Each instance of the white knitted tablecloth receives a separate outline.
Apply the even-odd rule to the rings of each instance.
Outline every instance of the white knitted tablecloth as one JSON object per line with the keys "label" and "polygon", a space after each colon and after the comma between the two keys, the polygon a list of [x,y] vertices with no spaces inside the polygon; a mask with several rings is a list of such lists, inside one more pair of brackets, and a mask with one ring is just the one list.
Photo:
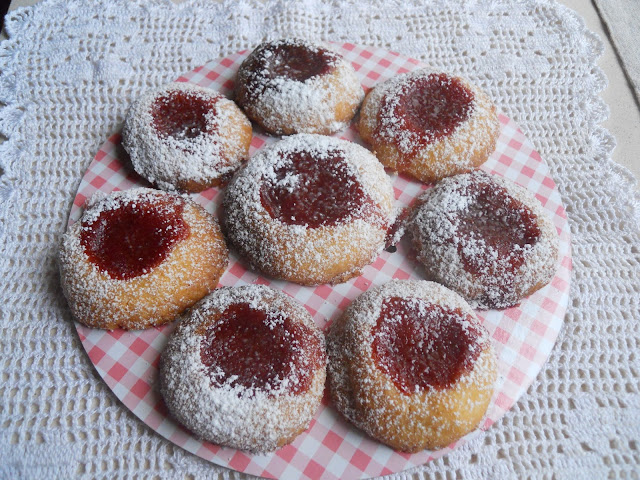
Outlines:
{"label": "white knitted tablecloth", "polygon": [[508,414],[481,437],[445,457],[396,477],[449,479],[510,478],[637,478],[640,467],[640,212],[630,174],[610,161],[615,141],[600,125],[608,111],[598,95],[607,81],[595,63],[603,46],[574,13],[548,0],[452,2],[382,1],[369,5],[362,1],[242,1],[217,4],[203,0],[174,6],[167,1],[114,1],[46,0],[36,6],[9,14],[5,28],[10,38],[0,45],[0,123],[0,132],[9,139],[0,145],[0,275],[3,281],[0,298],[0,478],[115,478],[132,476],[170,478],[246,478],[191,455],[155,434],[123,407],[94,370],[79,341],[60,288],[56,260],[57,248],[79,181],[101,143],[119,127],[130,101],[148,88],[168,82],[206,61],[254,46],[263,39],[290,36],[381,46],[466,76],[487,89],[502,111],[519,123],[547,163],[563,197],[572,231],[574,269],[570,305],[559,340],[538,379]]}

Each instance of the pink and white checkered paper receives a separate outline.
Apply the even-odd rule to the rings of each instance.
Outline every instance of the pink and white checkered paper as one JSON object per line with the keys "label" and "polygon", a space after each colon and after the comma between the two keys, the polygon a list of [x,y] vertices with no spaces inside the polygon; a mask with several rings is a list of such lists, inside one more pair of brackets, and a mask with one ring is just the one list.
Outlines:
{"label": "pink and white checkered paper", "polygon": [[[515,123],[505,116],[500,114],[501,131],[496,150],[482,168],[510,179],[534,192],[551,216],[560,236],[560,265],[556,276],[549,285],[523,301],[520,306],[501,311],[479,311],[478,315],[492,336],[499,360],[499,379],[494,397],[480,429],[443,450],[406,454],[397,452],[371,439],[348,423],[325,401],[307,430],[290,445],[268,455],[254,455],[202,441],[180,426],[170,417],[156,388],[157,361],[174,325],[131,332],[119,330],[109,332],[76,325],[81,341],[97,371],[125,406],[153,429],[180,447],[217,464],[255,475],[278,478],[360,478],[397,472],[441,456],[492,425],[517,401],[534,379],[550,353],[561,327],[568,301],[571,265],[569,228],[560,196],[544,162]],[[392,279],[421,279],[420,272],[408,257],[409,244],[403,239],[395,253],[384,252],[358,277],[337,286],[305,287],[265,277],[246,269],[232,253],[229,267],[219,283],[229,286],[257,283],[269,285],[285,292],[303,304],[322,329],[357,296],[372,286],[383,284]],[[120,146],[120,134],[113,134],[100,149],[82,180],[70,214],[70,224],[78,219],[86,199],[97,191],[108,192],[147,184],[133,172]],[[366,90],[396,74],[413,70],[421,66],[419,61],[389,51],[346,43],[334,46],[353,64]],[[231,97],[236,69],[249,52],[244,51],[206,64],[177,79],[213,88]],[[427,187],[401,175],[392,177],[397,203],[407,206]],[[221,189],[210,189],[192,197],[211,212],[217,213],[221,199]],[[254,131],[251,153],[278,139]],[[346,140],[361,142],[353,126],[340,136]]]}

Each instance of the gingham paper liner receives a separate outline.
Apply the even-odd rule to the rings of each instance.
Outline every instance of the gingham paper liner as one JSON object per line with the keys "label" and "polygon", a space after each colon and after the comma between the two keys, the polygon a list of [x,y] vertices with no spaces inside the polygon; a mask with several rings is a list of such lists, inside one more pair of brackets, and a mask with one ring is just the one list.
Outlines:
{"label": "gingham paper liner", "polygon": [[[76,323],[80,338],[98,372],[120,400],[145,423],[172,442],[205,459],[236,470],[256,475],[279,478],[355,478],[388,474],[421,464],[445,454],[479,433],[480,429],[448,447],[436,452],[426,451],[411,455],[396,452],[369,438],[343,420],[332,407],[323,404],[309,428],[290,445],[268,455],[253,455],[201,441],[170,419],[156,388],[156,371],[158,358],[174,325],[134,332],[93,330]],[[557,275],[549,285],[527,299],[518,307],[500,311],[479,311],[478,315],[492,336],[499,360],[499,378],[497,388],[482,426],[484,430],[495,422],[517,401],[534,379],[551,351],[561,327],[568,301],[571,265],[569,228],[559,194],[544,162],[515,123],[505,116],[500,114],[501,131],[496,150],[482,169],[507,177],[534,192],[552,217],[560,236],[560,264]],[[373,285],[381,285],[393,278],[420,279],[419,271],[407,258],[408,244],[402,240],[396,253],[385,252],[358,277],[340,285],[311,288],[266,278],[245,269],[232,253],[229,267],[219,283],[226,286],[260,283],[282,290],[304,304],[320,327],[336,317],[353,299]],[[84,201],[97,191],[107,192],[147,184],[132,171],[119,145],[120,135],[115,133],[100,149],[82,180],[70,214],[69,224],[79,219]],[[418,61],[386,50],[348,44],[334,45],[354,66],[366,89],[396,74],[416,69],[421,65]],[[178,79],[213,88],[231,96],[235,71],[248,52],[241,52],[200,67]],[[398,204],[408,206],[426,187],[402,176],[393,176],[393,183]],[[219,189],[211,189],[192,197],[212,212],[217,211],[221,197]],[[275,140],[255,131],[250,153]],[[340,137],[361,142],[352,126]]]}

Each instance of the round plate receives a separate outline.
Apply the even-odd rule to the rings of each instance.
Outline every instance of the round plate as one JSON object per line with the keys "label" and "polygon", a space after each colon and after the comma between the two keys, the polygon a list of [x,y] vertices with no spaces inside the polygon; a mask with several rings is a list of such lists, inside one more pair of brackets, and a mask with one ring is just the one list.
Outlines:
{"label": "round plate", "polygon": [[[535,193],[553,220],[560,237],[560,265],[556,276],[549,285],[524,300],[520,306],[500,311],[479,311],[478,315],[492,337],[499,360],[499,378],[495,394],[480,429],[442,450],[407,454],[394,451],[367,436],[344,420],[325,400],[308,429],[291,444],[267,455],[254,455],[202,441],[180,426],[170,417],[156,387],[157,362],[173,325],[141,331],[101,331],[75,324],[82,343],[99,374],[125,406],[151,428],[180,447],[217,464],[250,474],[278,478],[352,478],[388,474],[421,464],[445,454],[492,425],[515,403],[535,378],[548,356],[560,331],[568,301],[571,262],[569,229],[559,193],[545,163],[515,123],[505,116],[500,114],[501,131],[496,150],[481,169],[507,177]],[[395,253],[384,252],[358,277],[337,286],[306,287],[265,277],[245,269],[233,253],[230,258],[230,266],[219,282],[228,287],[256,283],[269,285],[285,292],[303,304],[322,329],[357,296],[372,286],[383,284],[392,279],[420,279],[420,270],[408,259],[409,244],[403,239]],[[110,192],[148,184],[133,172],[120,145],[120,134],[114,134],[99,150],[82,180],[70,214],[69,224],[78,219],[86,199],[97,191]],[[394,75],[420,68],[421,62],[389,51],[346,43],[333,46],[354,65],[365,90]],[[177,79],[213,88],[228,96],[232,94],[234,74],[248,52],[244,51],[206,64]],[[427,187],[401,175],[392,177],[397,204],[408,205]],[[222,197],[220,189],[209,189],[192,197],[211,212],[216,214]],[[259,132],[254,132],[251,153],[276,140]],[[339,137],[361,143],[352,125]]]}

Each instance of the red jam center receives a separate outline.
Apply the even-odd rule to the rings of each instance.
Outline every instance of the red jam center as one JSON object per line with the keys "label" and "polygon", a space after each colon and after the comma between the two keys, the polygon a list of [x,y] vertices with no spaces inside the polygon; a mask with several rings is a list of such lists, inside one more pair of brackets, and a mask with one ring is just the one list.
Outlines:
{"label": "red jam center", "polygon": [[312,77],[323,75],[329,73],[333,70],[335,63],[335,55],[324,49],[311,49],[306,46],[287,43],[283,43],[275,46],[267,47],[262,53],[261,60],[251,69],[254,71],[273,79],[273,78],[282,77],[301,82],[303,82]]}
{"label": "red jam center", "polygon": [[[306,325],[252,307],[246,303],[238,303],[230,306],[222,313],[213,326],[206,328],[201,346],[200,354],[203,364],[209,368],[211,379],[214,385],[219,386],[230,383],[231,386],[242,386],[248,389],[270,390],[278,387],[285,378],[289,381],[288,391],[293,394],[304,392],[310,385],[314,373],[324,360],[324,351],[321,347],[319,338]],[[222,371],[222,375],[215,374]]]}
{"label": "red jam center", "polygon": [[263,183],[260,192],[262,205],[272,218],[289,225],[306,225],[312,228],[335,225],[346,218],[382,217],[381,210],[365,192],[355,176],[351,174],[342,154],[338,151],[331,151],[321,156],[305,151],[297,151],[286,155],[284,165],[275,170],[275,180]]}
{"label": "red jam center", "polygon": [[[465,270],[472,274],[484,274],[503,276],[507,273],[513,273],[524,263],[526,247],[536,244],[541,234],[536,217],[531,210],[518,200],[509,195],[505,189],[489,183],[475,183],[466,193],[473,198],[468,207],[459,217],[457,236],[461,239],[470,239],[470,241],[460,241],[458,248]],[[477,251],[477,244],[486,246],[481,251]],[[474,241],[480,237],[482,242]]]}
{"label": "red jam center", "polygon": [[131,201],[111,210],[103,211],[95,221],[83,226],[80,236],[80,241],[90,261],[115,279],[126,280],[142,275],[160,264],[170,253],[174,245],[189,236],[189,227],[182,217],[183,203],[170,197],[161,199]]}
{"label": "red jam center", "polygon": [[198,93],[174,90],[156,98],[151,108],[151,114],[153,118],[153,125],[160,137],[171,137],[179,140],[195,138],[204,133],[213,133],[213,127],[207,122],[207,117],[216,114],[215,105],[220,97],[207,98]]}
{"label": "red jam center", "polygon": [[384,98],[380,114],[379,129],[384,129],[388,125],[399,125],[401,133],[393,139],[399,148],[407,149],[407,144],[411,144],[413,153],[425,146],[451,134],[462,123],[467,120],[470,114],[474,97],[473,92],[463,85],[459,79],[443,74],[434,74],[411,80],[398,95],[391,95]]}
{"label": "red jam center", "polygon": [[396,387],[406,395],[431,389],[441,390],[449,387],[455,383],[461,375],[470,371],[481,350],[478,340],[480,333],[473,319],[458,309],[452,310],[420,299],[410,298],[391,297],[384,300],[381,313],[372,331],[373,336],[372,351],[374,361],[380,370],[390,377]]}

